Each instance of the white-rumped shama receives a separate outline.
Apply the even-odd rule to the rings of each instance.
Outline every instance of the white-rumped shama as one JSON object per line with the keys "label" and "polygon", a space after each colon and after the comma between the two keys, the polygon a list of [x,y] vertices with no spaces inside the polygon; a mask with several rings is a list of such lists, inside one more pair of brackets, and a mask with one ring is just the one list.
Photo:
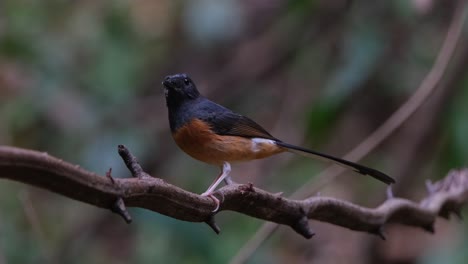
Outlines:
{"label": "white-rumped shama", "polygon": [[255,122],[249,118],[239,114],[211,101],[200,94],[192,80],[185,74],[176,74],[165,77],[163,83],[168,110],[170,127],[174,140],[181,149],[194,158],[203,162],[216,165],[221,167],[221,172],[203,195],[212,197],[219,206],[219,202],[211,194],[222,180],[229,176],[230,170],[230,162],[245,161],[264,158],[276,154],[284,152],[290,152],[313,158],[331,161],[339,165],[353,170],[361,174],[371,176],[387,184],[395,183],[394,179],[379,171],[342,159],[286,143],[276,138]]}

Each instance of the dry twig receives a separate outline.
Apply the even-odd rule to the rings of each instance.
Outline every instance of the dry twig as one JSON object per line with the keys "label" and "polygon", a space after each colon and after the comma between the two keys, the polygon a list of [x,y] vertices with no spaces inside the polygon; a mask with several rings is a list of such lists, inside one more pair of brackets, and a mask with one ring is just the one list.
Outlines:
{"label": "dry twig", "polygon": [[327,197],[313,197],[303,200],[290,200],[254,187],[250,184],[244,185],[228,185],[215,192],[221,202],[219,211],[213,213],[214,202],[208,197],[204,197],[184,190],[160,179],[151,177],[145,173],[135,158],[124,146],[119,145],[119,153],[134,177],[126,179],[109,179],[109,176],[101,176],[83,169],[44,153],[12,147],[0,146],[0,178],[5,178],[37,186],[92,205],[110,209],[123,217],[125,221],[130,222],[131,218],[125,206],[145,208],[180,220],[195,222],[205,222],[219,234],[220,229],[215,222],[214,216],[221,211],[230,210],[261,219],[289,226],[307,239],[314,235],[309,226],[308,219],[313,219],[330,223],[358,231],[368,232],[384,238],[382,229],[385,224],[395,223],[419,227],[433,233],[433,224],[437,216],[447,217],[452,213],[460,216],[460,209],[468,199],[468,169],[452,172],[438,183],[428,184],[429,195],[418,204],[404,199],[395,198],[391,195],[383,204],[374,209],[362,207],[349,202]]}

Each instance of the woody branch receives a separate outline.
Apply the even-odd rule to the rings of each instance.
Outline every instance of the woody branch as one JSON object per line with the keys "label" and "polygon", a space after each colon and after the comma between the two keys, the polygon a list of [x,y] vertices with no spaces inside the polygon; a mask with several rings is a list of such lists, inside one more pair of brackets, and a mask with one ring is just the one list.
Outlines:
{"label": "woody branch", "polygon": [[366,232],[383,237],[382,229],[385,224],[395,223],[418,227],[430,232],[434,232],[433,225],[438,216],[448,218],[452,213],[459,216],[461,208],[468,201],[468,169],[450,172],[446,177],[435,183],[427,183],[428,195],[419,203],[393,197],[390,190],[386,201],[376,208],[366,208],[347,201],[325,197],[313,197],[303,200],[290,200],[254,187],[250,184],[244,185],[233,184],[224,187],[213,193],[221,202],[218,212],[211,212],[215,207],[214,201],[208,197],[203,197],[170,184],[161,179],[152,177],[144,172],[134,156],[124,146],[119,145],[119,153],[132,174],[133,178],[115,179],[108,172],[107,177],[86,170],[41,152],[0,145],[0,177],[43,188],[70,198],[103,208],[109,209],[123,217],[125,221],[130,222],[131,218],[125,207],[140,207],[160,213],[179,220],[194,222],[205,222],[218,233],[220,229],[215,222],[214,216],[222,211],[230,210],[261,219],[289,226],[307,239],[314,235],[308,223],[309,219],[321,221],[358,231]]}

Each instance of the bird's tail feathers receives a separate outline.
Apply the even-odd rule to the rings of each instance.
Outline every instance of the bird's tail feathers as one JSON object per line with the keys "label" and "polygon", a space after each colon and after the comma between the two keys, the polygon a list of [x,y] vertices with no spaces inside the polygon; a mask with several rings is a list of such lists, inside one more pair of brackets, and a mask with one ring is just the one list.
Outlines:
{"label": "bird's tail feathers", "polygon": [[331,161],[338,165],[352,170],[364,175],[368,175],[387,184],[395,183],[395,180],[389,176],[377,170],[363,166],[359,164],[355,163],[339,158],[307,149],[279,141],[276,142],[276,144],[290,152],[298,154],[303,156],[326,161]]}

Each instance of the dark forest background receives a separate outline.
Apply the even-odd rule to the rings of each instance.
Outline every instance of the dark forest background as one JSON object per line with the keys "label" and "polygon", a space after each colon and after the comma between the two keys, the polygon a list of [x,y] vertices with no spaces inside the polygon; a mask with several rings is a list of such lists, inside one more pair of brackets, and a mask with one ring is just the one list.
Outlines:
{"label": "dark forest background", "polygon": [[[376,1],[316,0],[198,0],[78,1],[56,0],[0,0],[0,144],[40,150],[103,175],[111,167],[114,177],[130,177],[117,154],[118,143],[129,147],[149,173],[193,192],[202,193],[218,173],[218,169],[194,160],[179,150],[171,138],[161,81],[165,75],[182,72],[188,73],[205,96],[254,119],[282,140],[339,156],[345,154],[367,137],[413,94],[434,64],[457,7],[457,1],[415,0]],[[135,221],[129,226],[113,213],[35,188],[7,181],[0,181],[0,263],[227,263],[264,222],[231,212],[223,212],[217,217],[223,233],[216,235],[206,225],[183,222],[140,209],[129,209]],[[440,179],[451,169],[468,165],[468,30],[465,26],[454,56],[436,92],[401,128],[361,162],[392,175],[398,181],[394,189],[397,196],[418,200],[425,196],[425,179]],[[459,221],[439,220],[436,225],[436,235],[430,235],[418,229],[396,226],[386,228],[387,240],[318,222],[310,223],[318,235],[307,241],[288,228],[281,227],[249,258],[251,263],[467,263],[467,225]],[[233,166],[232,176],[236,182],[251,182],[266,190],[290,195],[328,165],[289,154],[282,154],[272,158]],[[348,200],[361,205],[374,207],[385,199],[385,185],[349,171],[320,188],[320,194]]]}

